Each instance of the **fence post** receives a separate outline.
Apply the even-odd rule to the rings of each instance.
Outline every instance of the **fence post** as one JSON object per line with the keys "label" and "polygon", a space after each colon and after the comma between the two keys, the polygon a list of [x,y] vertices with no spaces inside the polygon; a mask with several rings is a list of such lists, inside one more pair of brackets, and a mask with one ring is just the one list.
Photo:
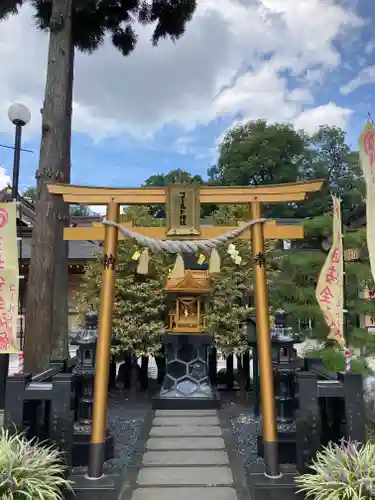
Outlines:
{"label": "fence post", "polygon": [[245,389],[246,391],[250,391],[251,386],[250,381],[250,354],[248,349],[243,355],[242,361],[243,365],[243,369],[245,385]]}
{"label": "fence post", "polygon": [[60,450],[66,453],[66,459],[69,466],[72,460],[73,434],[74,415],[73,402],[73,383],[76,375],[65,373],[56,374],[52,379],[51,419],[50,424],[50,439],[58,446]]}
{"label": "fence post", "polygon": [[345,408],[346,426],[347,438],[356,441],[364,443],[366,440],[366,426],[365,405],[363,393],[363,380],[362,375],[350,372],[345,373],[338,373],[338,379],[343,382],[344,388]]}
{"label": "fence post", "polygon": [[298,394],[298,409],[296,413],[296,443],[297,469],[300,474],[306,472],[320,445],[321,424],[319,403],[318,398],[318,377],[316,374],[306,371],[297,372]]}
{"label": "fence post", "polygon": [[217,350],[215,346],[212,346],[209,350],[209,356],[208,354],[209,360],[208,364],[209,366],[209,377],[211,385],[217,385]]}
{"label": "fence post", "polygon": [[259,366],[258,349],[256,344],[255,344],[252,349],[253,353],[253,377],[254,399],[254,415],[257,417],[261,416],[260,415],[260,399],[259,372]]}
{"label": "fence post", "polygon": [[226,361],[226,386],[227,390],[229,390],[233,389],[234,379],[234,359],[233,354],[231,354],[227,356]]}
{"label": "fence post", "polygon": [[26,387],[32,378],[31,374],[16,374],[7,378],[6,385],[4,417],[4,428],[11,430],[23,431],[24,405],[24,400]]}

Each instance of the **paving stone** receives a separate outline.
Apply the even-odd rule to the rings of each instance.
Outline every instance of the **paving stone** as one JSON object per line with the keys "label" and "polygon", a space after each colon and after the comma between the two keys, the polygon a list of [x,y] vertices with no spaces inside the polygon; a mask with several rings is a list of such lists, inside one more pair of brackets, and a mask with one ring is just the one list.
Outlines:
{"label": "paving stone", "polygon": [[142,464],[147,465],[166,465],[164,466],[175,465],[226,465],[229,463],[227,453],[224,451],[219,450],[213,451],[189,450],[187,451],[174,450],[170,451],[146,451],[142,459]]}
{"label": "paving stone", "polygon": [[168,426],[152,427],[150,431],[150,436],[209,436],[222,436],[222,429],[218,426],[208,426],[186,425],[180,426]]}
{"label": "paving stone", "polygon": [[209,488],[205,487],[199,488],[194,487],[160,488],[144,487],[146,488],[139,488],[133,492],[131,500],[188,500],[196,499],[199,500],[238,500],[236,492],[233,488],[226,487],[214,488]]}
{"label": "paving stone", "polygon": [[165,416],[159,417],[154,418],[153,423],[154,426],[161,426],[168,425],[166,426],[194,425],[198,426],[205,425],[218,425],[220,424],[219,420],[217,416],[180,416],[182,417],[174,416]]}
{"label": "paving stone", "polygon": [[186,449],[207,450],[225,449],[225,444],[222,437],[155,437],[153,438],[149,438],[146,444],[147,450],[182,450]]}
{"label": "paving stone", "polygon": [[233,484],[233,479],[231,471],[229,467],[221,466],[216,466],[212,467],[144,467],[139,470],[137,481],[138,485],[148,485],[152,486],[161,485],[169,486],[178,485],[229,485]]}
{"label": "paving stone", "polygon": [[217,410],[156,410],[154,415],[158,417],[161,416],[213,416],[217,416]]}

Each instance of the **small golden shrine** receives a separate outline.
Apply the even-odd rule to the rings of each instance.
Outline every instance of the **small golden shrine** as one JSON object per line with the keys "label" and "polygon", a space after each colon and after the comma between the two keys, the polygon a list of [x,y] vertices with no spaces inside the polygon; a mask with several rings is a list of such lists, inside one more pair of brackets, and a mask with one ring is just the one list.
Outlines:
{"label": "small golden shrine", "polygon": [[206,323],[205,306],[205,295],[210,294],[212,290],[211,280],[207,271],[199,270],[184,270],[184,276],[179,278],[169,277],[166,284],[165,291],[173,297],[173,301],[170,308],[167,331],[171,334],[199,334],[205,332],[207,327]]}

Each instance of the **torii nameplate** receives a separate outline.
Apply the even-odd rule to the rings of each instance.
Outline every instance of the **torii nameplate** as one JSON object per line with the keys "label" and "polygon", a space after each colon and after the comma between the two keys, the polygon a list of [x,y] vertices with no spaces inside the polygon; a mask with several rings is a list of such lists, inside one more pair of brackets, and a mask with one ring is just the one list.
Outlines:
{"label": "torii nameplate", "polygon": [[166,187],[167,231],[166,236],[198,236],[200,233],[200,191],[198,185],[173,184]]}

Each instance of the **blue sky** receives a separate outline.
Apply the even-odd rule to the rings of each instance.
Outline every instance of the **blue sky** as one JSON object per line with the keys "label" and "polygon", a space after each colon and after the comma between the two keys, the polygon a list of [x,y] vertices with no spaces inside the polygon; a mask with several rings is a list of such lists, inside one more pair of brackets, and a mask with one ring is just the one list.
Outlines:
{"label": "blue sky", "polygon": [[[138,186],[151,175],[179,168],[204,176],[208,168],[215,162],[217,146],[229,127],[240,120],[263,118],[273,121],[288,121],[311,132],[320,124],[339,125],[347,131],[348,143],[355,147],[368,112],[375,112],[375,38],[374,34],[375,6],[368,0],[334,2],[329,0],[298,0],[298,8],[295,0],[201,0],[196,17],[188,27],[185,37],[175,45],[167,41],[154,50],[149,43],[150,29],[141,28],[139,45],[131,57],[124,59],[108,44],[92,57],[77,54],[76,63],[72,149],[72,183],[111,186]],[[0,79],[0,144],[12,145],[12,129],[5,116],[10,102],[24,102],[32,111],[32,121],[25,130],[24,147],[35,153],[22,153],[21,187],[34,186],[39,150],[40,110],[42,106],[46,56],[48,38],[33,28],[30,11],[26,8],[18,17],[4,23],[0,30],[0,64],[5,70]],[[0,165],[7,175],[11,175],[13,152],[0,146]]]}

